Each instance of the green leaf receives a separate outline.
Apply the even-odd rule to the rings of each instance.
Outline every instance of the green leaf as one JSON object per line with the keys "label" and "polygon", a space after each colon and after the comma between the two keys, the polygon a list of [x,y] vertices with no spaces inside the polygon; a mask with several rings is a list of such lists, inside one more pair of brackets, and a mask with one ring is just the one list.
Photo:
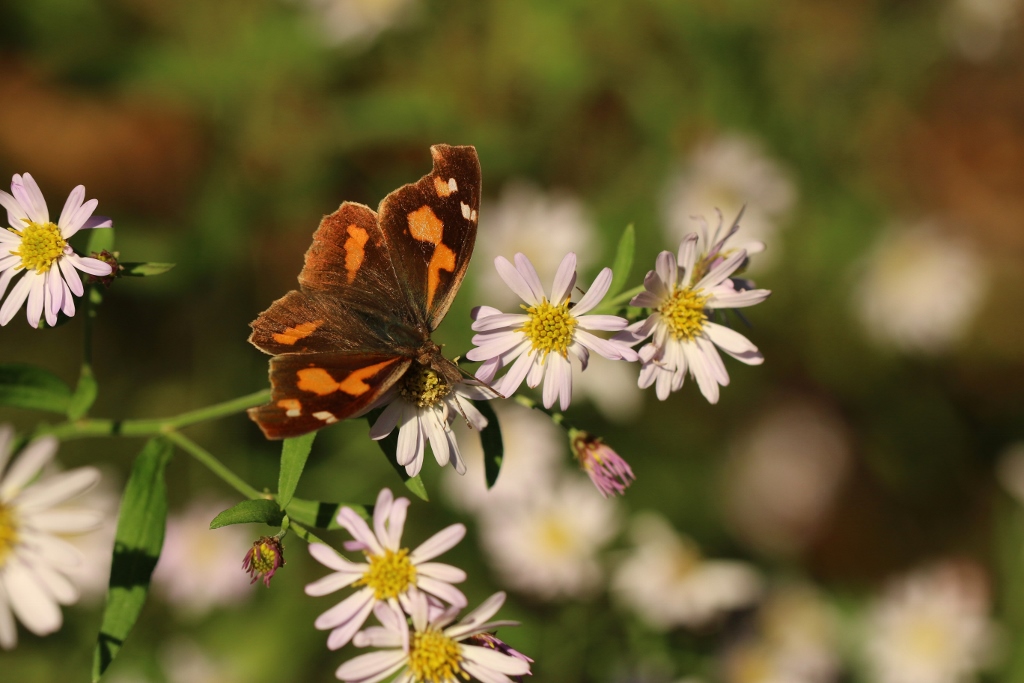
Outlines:
{"label": "green leaf", "polygon": [[164,472],[173,452],[171,443],[162,437],[155,437],[146,443],[136,460],[124,493],[118,520],[107,601],[94,655],[92,678],[94,683],[102,676],[119,652],[137,620],[147,596],[150,578],[160,554],[164,538],[167,509],[167,495]]}
{"label": "green leaf", "polygon": [[62,414],[68,412],[72,393],[69,387],[59,378],[47,371],[28,364],[16,363],[2,363],[0,367],[0,405],[40,410],[46,410]]}
{"label": "green leaf", "polygon": [[177,264],[171,263],[131,262],[120,263],[122,269],[119,275],[129,277],[146,277],[158,275],[165,273],[172,269]]}
{"label": "green leaf", "polygon": [[[425,501],[429,501],[426,489],[419,475],[409,478],[404,466],[397,463],[397,453],[398,431],[397,427],[388,436],[376,441],[390,463],[402,479],[406,487],[415,495]],[[367,420],[372,425],[383,410],[377,409],[367,414]]]}
{"label": "green leaf", "polygon": [[629,277],[633,264],[635,252],[635,230],[633,224],[629,224],[625,229],[619,241],[613,264],[613,278],[605,298],[613,297],[622,291]]}
{"label": "green leaf", "polygon": [[115,234],[113,228],[95,228],[88,231],[89,237],[86,248],[86,254],[97,253],[104,251],[112,252],[114,248],[114,240]]}
{"label": "green leaf", "polygon": [[215,529],[230,525],[246,523],[264,523],[271,526],[280,527],[282,523],[284,514],[276,501],[265,499],[257,499],[253,500],[244,500],[219,514],[210,522],[210,529]]}
{"label": "green leaf", "polygon": [[474,404],[488,421],[488,425],[480,432],[480,437],[484,458],[485,476],[487,488],[493,487],[499,474],[503,460],[504,448],[500,425],[496,414],[488,401],[479,401]]}
{"label": "green leaf", "polygon": [[68,418],[73,421],[84,417],[95,401],[98,391],[98,385],[89,365],[83,365],[77,387],[70,399],[67,412]]}
{"label": "green leaf", "polygon": [[299,437],[285,439],[282,446],[277,500],[281,509],[285,509],[291,500],[301,476],[316,435],[315,431]]}
{"label": "green leaf", "polygon": [[337,529],[341,528],[336,521],[338,511],[343,507],[350,507],[363,518],[369,520],[371,516],[372,506],[366,506],[347,503],[335,503],[293,498],[287,509],[287,513],[290,519],[304,526],[322,529]]}

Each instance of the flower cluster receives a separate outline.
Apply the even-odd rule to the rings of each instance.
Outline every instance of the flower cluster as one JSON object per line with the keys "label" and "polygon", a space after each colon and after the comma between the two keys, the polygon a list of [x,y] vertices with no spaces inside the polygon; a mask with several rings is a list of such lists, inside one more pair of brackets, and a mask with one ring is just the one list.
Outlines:
{"label": "flower cluster", "polygon": [[[328,648],[337,649],[351,641],[358,647],[374,646],[384,649],[357,657],[340,666],[336,673],[339,680],[366,683],[399,674],[395,680],[407,682],[432,682],[474,678],[498,683],[529,673],[529,660],[497,640],[491,632],[514,621],[488,621],[504,603],[505,595],[498,592],[457,623],[457,614],[468,604],[464,595],[453,584],[465,581],[466,573],[454,566],[430,561],[455,546],[465,536],[465,527],[459,523],[445,528],[412,551],[400,544],[410,500],[403,498],[395,499],[389,489],[382,489],[373,508],[372,528],[350,507],[341,508],[336,521],[354,537],[344,545],[347,550],[363,552],[366,562],[354,563],[324,544],[310,544],[311,556],[335,572],[305,587],[307,595],[322,596],[353,585],[359,589],[315,620],[317,629],[330,629]],[[371,613],[375,615],[381,625],[360,630]],[[412,620],[411,633],[406,615]]]}

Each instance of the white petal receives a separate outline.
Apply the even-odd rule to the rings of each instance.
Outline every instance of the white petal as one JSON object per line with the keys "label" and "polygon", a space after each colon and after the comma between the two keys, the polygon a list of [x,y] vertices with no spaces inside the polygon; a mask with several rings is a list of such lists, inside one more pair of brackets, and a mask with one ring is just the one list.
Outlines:
{"label": "white petal", "polygon": [[429,577],[421,577],[417,577],[417,585],[421,590],[438,598],[452,605],[460,608],[465,607],[468,602],[465,596],[461,591],[447,583],[438,581]]}
{"label": "white petal", "polygon": [[756,346],[744,336],[732,329],[716,323],[705,322],[705,332],[711,340],[724,351],[742,362],[753,365],[762,363],[763,359]]}
{"label": "white petal", "polygon": [[524,675],[529,672],[530,665],[527,661],[502,653],[490,648],[463,644],[461,648],[466,658],[500,673],[511,675]]}
{"label": "white petal", "polygon": [[83,257],[72,254],[64,257],[65,258],[71,260],[72,264],[79,270],[95,276],[108,276],[112,271],[112,267],[110,264],[91,257]]}
{"label": "white petal", "polygon": [[304,590],[307,595],[314,597],[320,597],[337,591],[350,585],[357,580],[361,578],[362,574],[353,573],[347,574],[340,572],[334,572],[318,580],[306,585]]}
{"label": "white petal", "polygon": [[62,624],[62,614],[56,601],[43,587],[27,566],[13,559],[6,564],[2,578],[15,616],[29,631],[40,636],[48,635],[59,630]]}
{"label": "white petal", "polygon": [[17,497],[17,505],[27,510],[48,508],[66,501],[90,489],[100,481],[100,473],[98,469],[91,467],[84,467],[52,475],[21,492]]}
{"label": "white petal", "polygon": [[408,509],[410,505],[409,499],[401,497],[394,501],[389,517],[389,521],[385,537],[381,539],[387,547],[394,551],[398,551],[401,546],[401,539],[403,532]]}
{"label": "white petal", "polygon": [[384,555],[384,549],[364,519],[357,514],[353,509],[346,506],[339,511],[337,517],[338,524],[347,530],[353,537],[373,554],[378,555]]}
{"label": "white petal", "polygon": [[[407,466],[423,459],[424,444],[421,435],[420,424],[418,418],[414,417],[403,422],[399,429],[399,435],[396,452],[396,458],[399,465]],[[404,412],[408,413],[408,409],[404,408]]]}
{"label": "white petal", "polygon": [[322,564],[335,571],[347,573],[356,573],[361,576],[369,566],[365,564],[359,564],[353,563],[340,555],[331,547],[321,543],[313,543],[308,546],[309,553],[312,557]]}
{"label": "white petal", "polygon": [[78,508],[63,508],[56,510],[50,510],[32,513],[28,522],[34,530],[55,534],[78,534],[98,528],[103,520],[103,514],[97,511]]}
{"label": "white petal", "polygon": [[533,353],[527,352],[519,356],[506,373],[499,381],[494,384],[494,388],[506,397],[512,396],[519,387],[533,366],[535,357]]}
{"label": "white petal", "polygon": [[10,226],[20,230],[24,226],[26,219],[29,219],[28,215],[24,208],[16,198],[4,191],[0,190],[0,203],[8,213],[8,221]]}
{"label": "white petal", "polygon": [[44,562],[32,562],[31,570],[38,581],[53,598],[61,605],[70,605],[78,601],[80,595],[78,589],[63,575],[56,571]]}
{"label": "white petal", "polygon": [[529,320],[529,316],[525,314],[504,314],[494,315],[478,321],[473,324],[472,329],[479,332],[484,332],[496,330],[503,328],[513,328],[522,327]]}
{"label": "white petal", "polygon": [[60,227],[62,235],[65,239],[69,238],[83,228],[95,210],[98,205],[98,200],[92,199],[85,202],[79,209],[69,216],[67,223],[61,222]]}
{"label": "white petal", "polygon": [[539,303],[544,297],[544,290],[538,275],[532,263],[526,255],[521,253],[515,253],[514,258],[515,267],[529,288],[534,301],[523,299],[528,303]]}
{"label": "white petal", "polygon": [[683,348],[691,374],[695,378],[702,393],[710,404],[717,404],[720,395],[718,382],[714,379],[707,359],[695,344],[684,344]]}
{"label": "white petal", "polygon": [[58,262],[61,272],[72,293],[76,296],[82,296],[84,292],[84,288],[79,275],[72,262],[66,258],[59,258]]}
{"label": "white petal", "polygon": [[13,427],[8,424],[0,424],[0,483],[3,479],[3,474],[13,449],[14,434],[15,434]]}
{"label": "white petal", "polygon": [[342,664],[336,671],[336,677],[342,681],[360,683],[375,683],[384,679],[401,669],[407,663],[407,654],[401,650],[381,650],[358,656]]}
{"label": "white petal", "polygon": [[373,589],[366,587],[354,593],[341,602],[320,615],[314,622],[314,627],[320,630],[333,629],[328,638],[328,648],[332,650],[338,649],[348,643],[369,616],[375,602]]}
{"label": "white petal", "polygon": [[722,386],[728,386],[729,382],[729,376],[723,362],[714,345],[705,335],[697,336],[695,340],[705,359],[714,379]]}
{"label": "white petal", "polygon": [[76,311],[73,295],[66,281],[62,283],[64,294],[62,307],[61,309],[67,317],[73,317]]}
{"label": "white petal", "polygon": [[488,598],[475,609],[469,613],[456,625],[446,629],[445,633],[451,637],[472,633],[475,628],[484,623],[494,615],[502,607],[507,595],[503,592],[497,592]]}
{"label": "white petal", "polygon": [[762,302],[771,294],[770,290],[760,289],[754,290],[728,291],[713,292],[707,303],[708,307],[716,309],[725,308],[737,308],[753,306]]}
{"label": "white petal", "polygon": [[529,387],[534,388],[542,382],[549,359],[546,356],[543,362],[539,360],[532,366],[526,378],[526,382]]}
{"label": "white petal", "polygon": [[678,266],[676,257],[670,251],[662,251],[657,256],[655,270],[660,280],[665,283],[670,288],[678,282]]}
{"label": "white petal", "polygon": [[43,436],[34,440],[24,448],[9,469],[0,484],[0,501],[9,501],[20,492],[23,487],[37,475],[41,468],[51,460],[57,451],[59,442],[54,436]]}
{"label": "white petal", "polygon": [[416,562],[417,575],[421,577],[429,577],[447,583],[460,583],[466,580],[467,576],[466,572],[461,569],[447,564],[434,562]]}
{"label": "white petal", "polygon": [[596,307],[604,297],[610,286],[613,276],[611,268],[604,268],[598,275],[586,293],[573,309],[573,315],[578,317],[586,313]]}
{"label": "white petal", "polygon": [[[450,457],[449,444],[444,429],[437,418],[432,414],[428,414],[423,421],[423,427],[431,446],[436,462],[443,467],[447,465]],[[431,410],[430,413],[436,412]]]}
{"label": "white petal", "polygon": [[494,261],[495,267],[503,281],[508,285],[511,290],[527,303],[531,305],[535,305],[541,302],[542,296],[536,296],[530,285],[517,268],[509,261],[503,257],[499,256]]}
{"label": "white petal", "polygon": [[576,267],[577,260],[575,253],[569,252],[562,260],[557,270],[553,281],[552,292],[550,301],[556,305],[560,305],[571,297],[572,291],[577,278]]}
{"label": "white petal", "polygon": [[397,425],[402,408],[401,403],[403,402],[399,399],[392,402],[384,409],[372,426],[370,432],[370,437],[373,441],[382,439],[391,433]]}
{"label": "white petal", "polygon": [[617,331],[625,329],[630,324],[627,320],[618,316],[612,315],[586,315],[577,318],[579,328],[590,330]]}
{"label": "white petal", "polygon": [[14,196],[25,210],[31,220],[39,224],[49,223],[49,215],[45,200],[37,184],[28,172],[21,176],[14,174],[12,185],[12,192]]}
{"label": "white petal", "polygon": [[[0,297],[1,299],[6,291],[7,287],[14,276],[21,271],[17,271],[12,267],[0,272]],[[20,258],[15,257],[16,262],[20,262]]]}
{"label": "white petal", "polygon": [[683,284],[692,284],[693,276],[693,271],[697,255],[696,251],[697,247],[698,237],[696,233],[690,233],[680,243],[678,255],[678,265],[684,271],[683,278]]}
{"label": "white petal", "polygon": [[17,644],[17,633],[16,626],[4,585],[2,580],[0,580],[0,648],[7,650],[13,649]]}
{"label": "white petal", "polygon": [[433,535],[414,550],[409,556],[412,563],[416,564],[430,560],[442,554],[459,543],[466,534],[466,527],[461,523],[451,525]]}
{"label": "white petal", "polygon": [[631,347],[629,342],[602,339],[586,331],[577,329],[575,333],[576,340],[588,348],[611,360],[625,360],[632,363],[638,359],[637,353]]}
{"label": "white petal", "polygon": [[712,268],[700,281],[693,285],[693,289],[709,289],[715,287],[741,266],[746,257],[746,252],[742,249],[735,252]]}

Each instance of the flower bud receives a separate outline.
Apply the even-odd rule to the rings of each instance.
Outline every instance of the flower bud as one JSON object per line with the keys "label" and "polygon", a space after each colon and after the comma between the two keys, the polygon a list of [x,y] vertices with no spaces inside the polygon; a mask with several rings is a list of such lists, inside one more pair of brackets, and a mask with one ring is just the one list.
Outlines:
{"label": "flower bud", "polygon": [[242,567],[252,576],[251,584],[262,578],[264,585],[269,587],[270,581],[279,567],[285,564],[283,553],[283,548],[278,538],[264,536],[257,540],[249,550],[244,558]]}
{"label": "flower bud", "polygon": [[631,469],[627,462],[601,439],[581,430],[570,430],[571,448],[581,467],[604,496],[622,494],[635,478]]}

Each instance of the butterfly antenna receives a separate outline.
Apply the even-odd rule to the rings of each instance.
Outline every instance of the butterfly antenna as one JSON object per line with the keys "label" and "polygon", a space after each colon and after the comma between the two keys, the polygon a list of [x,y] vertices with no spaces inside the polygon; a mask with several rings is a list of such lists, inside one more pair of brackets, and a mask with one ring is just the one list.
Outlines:
{"label": "butterfly antenna", "polygon": [[494,394],[494,398],[506,399],[507,397],[501,393],[490,384],[479,379],[474,375],[457,364],[459,359],[459,358],[455,358],[453,362],[463,376],[474,381]]}

